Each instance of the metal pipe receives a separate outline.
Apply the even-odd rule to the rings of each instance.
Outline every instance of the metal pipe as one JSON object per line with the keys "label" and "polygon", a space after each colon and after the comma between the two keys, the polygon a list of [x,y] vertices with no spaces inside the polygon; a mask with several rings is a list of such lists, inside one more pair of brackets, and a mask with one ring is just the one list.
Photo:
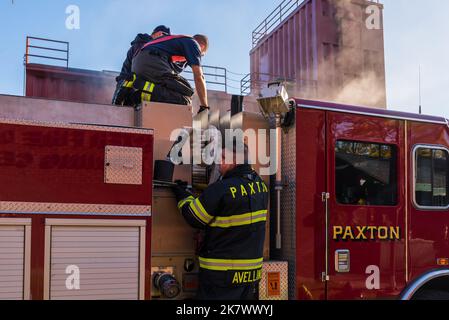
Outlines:
{"label": "metal pipe", "polygon": [[281,192],[283,188],[282,181],[282,168],[281,164],[282,156],[282,148],[281,115],[276,113],[276,167],[277,165],[276,175],[275,188],[277,196],[277,221],[276,244],[276,249],[281,249],[282,245],[281,224]]}
{"label": "metal pipe", "polygon": [[26,56],[26,63],[25,63],[27,66],[29,59],[29,37],[27,37],[26,40],[26,53],[25,58]]}

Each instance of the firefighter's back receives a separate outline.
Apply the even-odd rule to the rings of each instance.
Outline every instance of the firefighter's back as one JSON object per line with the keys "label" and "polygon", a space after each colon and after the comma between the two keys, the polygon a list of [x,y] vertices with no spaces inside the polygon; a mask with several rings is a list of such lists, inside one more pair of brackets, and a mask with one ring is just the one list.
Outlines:
{"label": "firefighter's back", "polygon": [[260,279],[262,265],[268,202],[268,189],[265,183],[249,165],[242,165],[236,167],[225,175],[222,180],[210,186],[194,203],[194,208],[201,214],[207,215],[209,220],[205,232],[204,244],[200,251],[200,298],[212,299],[216,298],[225,299],[243,299],[252,297],[253,289]]}

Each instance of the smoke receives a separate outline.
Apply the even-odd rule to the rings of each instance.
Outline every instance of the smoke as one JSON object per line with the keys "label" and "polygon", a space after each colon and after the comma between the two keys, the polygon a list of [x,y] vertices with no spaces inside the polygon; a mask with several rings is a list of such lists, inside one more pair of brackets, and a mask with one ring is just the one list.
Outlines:
{"label": "smoke", "polygon": [[349,82],[340,90],[335,93],[330,99],[338,103],[359,105],[376,107],[385,107],[385,85],[382,88],[381,81],[374,71],[362,73],[359,77]]}
{"label": "smoke", "polygon": [[[335,50],[333,59],[334,69],[340,75],[338,81],[343,84],[341,88],[335,88],[325,95],[326,99],[340,103],[362,105],[376,107],[386,107],[385,86],[385,77],[383,59],[383,43],[375,43],[374,46],[380,51],[366,50],[367,44],[362,40],[372,36],[368,33],[375,33],[384,32],[381,30],[368,30],[365,22],[366,18],[365,13],[366,6],[356,3],[351,0],[332,0],[332,6],[334,13],[334,19],[337,27],[338,43],[338,48]],[[379,40],[379,38],[373,38],[372,39]]]}
{"label": "smoke", "polygon": [[[383,30],[368,30],[365,23],[366,17],[365,10],[368,3],[364,5],[362,1],[344,0],[328,0],[329,10],[329,15],[334,17],[337,42],[322,43],[323,56],[319,57],[318,78],[317,82],[300,80],[296,82],[292,91],[297,97],[327,101],[330,102],[386,108],[385,72],[383,52]],[[320,38],[329,38],[327,34]]]}

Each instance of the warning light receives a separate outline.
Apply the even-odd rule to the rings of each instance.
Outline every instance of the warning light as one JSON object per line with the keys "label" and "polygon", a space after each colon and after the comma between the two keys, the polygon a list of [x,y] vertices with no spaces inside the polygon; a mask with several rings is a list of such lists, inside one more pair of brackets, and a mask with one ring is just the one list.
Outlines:
{"label": "warning light", "polygon": [[437,265],[442,266],[449,266],[449,258],[438,258],[437,261]]}

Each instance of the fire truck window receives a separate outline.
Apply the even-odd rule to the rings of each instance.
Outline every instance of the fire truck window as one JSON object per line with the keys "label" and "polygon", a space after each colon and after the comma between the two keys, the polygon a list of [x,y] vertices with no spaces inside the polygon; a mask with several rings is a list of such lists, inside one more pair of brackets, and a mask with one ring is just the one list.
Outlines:
{"label": "fire truck window", "polygon": [[337,141],[335,150],[336,154],[336,195],[337,201],[341,204],[349,205],[372,206],[395,206],[397,203],[397,172],[396,147],[389,145],[348,141]]}
{"label": "fire truck window", "polygon": [[446,150],[426,148],[417,148],[415,155],[416,170],[415,175],[416,179],[415,184],[415,192],[417,205],[425,207],[447,207],[449,204],[449,155]]}

